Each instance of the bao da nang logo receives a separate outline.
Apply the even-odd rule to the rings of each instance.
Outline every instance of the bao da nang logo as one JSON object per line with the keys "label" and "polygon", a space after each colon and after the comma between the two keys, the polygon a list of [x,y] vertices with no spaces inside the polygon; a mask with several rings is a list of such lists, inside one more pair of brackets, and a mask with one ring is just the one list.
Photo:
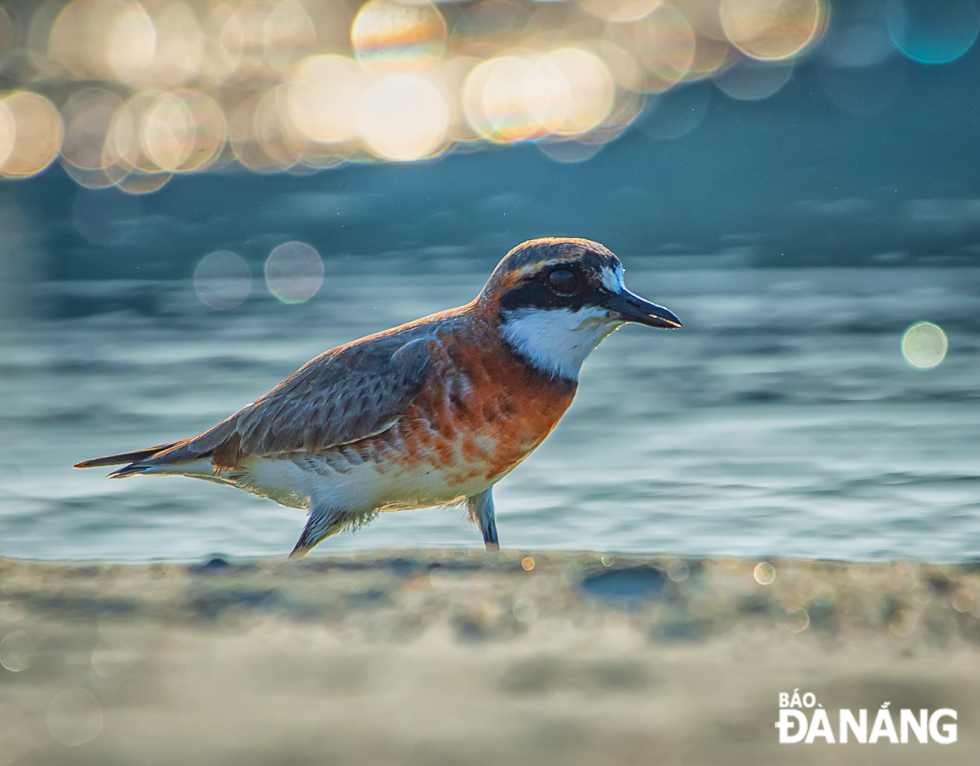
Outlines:
{"label": "bao da nang logo", "polygon": [[779,718],[775,725],[779,732],[779,743],[784,744],[824,742],[832,744],[889,742],[894,744],[927,743],[951,744],[957,741],[957,710],[943,708],[932,711],[925,709],[907,709],[893,710],[887,700],[876,710],[860,709],[856,711],[841,709],[834,715],[820,704],[812,692],[799,693],[799,688],[790,693],[779,692]]}

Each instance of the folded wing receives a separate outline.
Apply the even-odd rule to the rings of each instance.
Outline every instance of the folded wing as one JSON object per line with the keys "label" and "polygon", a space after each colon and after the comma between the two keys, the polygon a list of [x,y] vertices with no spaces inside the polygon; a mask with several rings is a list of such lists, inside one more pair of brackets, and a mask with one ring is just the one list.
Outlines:
{"label": "folded wing", "polygon": [[409,406],[425,383],[430,373],[429,337],[408,339],[399,333],[386,337],[374,337],[370,343],[359,342],[330,351],[305,365],[270,392],[213,428],[193,438],[156,448],[86,461],[75,467],[132,463],[112,474],[117,477],[141,472],[146,468],[210,458],[216,470],[230,470],[240,466],[245,459],[301,452],[313,453],[362,439],[388,429]]}

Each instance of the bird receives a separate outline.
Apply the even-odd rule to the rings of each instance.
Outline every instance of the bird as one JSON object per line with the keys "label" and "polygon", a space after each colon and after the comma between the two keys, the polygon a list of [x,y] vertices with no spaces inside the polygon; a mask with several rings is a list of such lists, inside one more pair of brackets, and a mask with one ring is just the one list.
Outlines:
{"label": "bird", "polygon": [[487,550],[499,549],[492,489],[545,440],[573,401],[583,362],[604,339],[627,322],[668,329],[682,327],[677,315],[628,291],[621,260],[602,244],[582,238],[552,237],[526,241],[505,254],[474,301],[339,346],[311,360],[263,396],[198,436],[143,449],[79,462],[75,468],[123,465],[108,476],[180,475],[226,484],[308,512],[308,520],[290,556],[302,556],[324,539],[345,530],[355,531],[382,512],[466,503],[469,519],[478,526]]}

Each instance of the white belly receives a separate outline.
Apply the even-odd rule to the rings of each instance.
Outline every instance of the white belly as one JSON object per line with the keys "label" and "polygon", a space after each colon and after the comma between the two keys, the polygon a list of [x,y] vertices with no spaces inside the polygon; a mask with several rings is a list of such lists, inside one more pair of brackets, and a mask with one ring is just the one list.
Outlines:
{"label": "white belly", "polygon": [[349,511],[399,510],[450,504],[484,491],[500,478],[488,479],[481,472],[476,477],[460,482],[454,477],[427,464],[421,464],[410,469],[399,466],[380,466],[372,462],[337,463],[323,458],[304,458],[289,460],[259,459],[229,476],[217,475],[216,480],[226,482],[292,507],[310,508],[314,506]]}

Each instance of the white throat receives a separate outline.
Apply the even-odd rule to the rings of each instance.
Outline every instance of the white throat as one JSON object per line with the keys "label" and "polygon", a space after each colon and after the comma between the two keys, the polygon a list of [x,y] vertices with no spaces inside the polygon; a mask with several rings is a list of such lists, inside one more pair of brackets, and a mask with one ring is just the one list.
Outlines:
{"label": "white throat", "polygon": [[611,318],[608,312],[597,307],[588,307],[580,310],[524,308],[505,312],[501,332],[503,337],[513,350],[542,372],[570,380],[577,381],[582,364],[591,352],[610,334],[624,323],[620,320]]}

